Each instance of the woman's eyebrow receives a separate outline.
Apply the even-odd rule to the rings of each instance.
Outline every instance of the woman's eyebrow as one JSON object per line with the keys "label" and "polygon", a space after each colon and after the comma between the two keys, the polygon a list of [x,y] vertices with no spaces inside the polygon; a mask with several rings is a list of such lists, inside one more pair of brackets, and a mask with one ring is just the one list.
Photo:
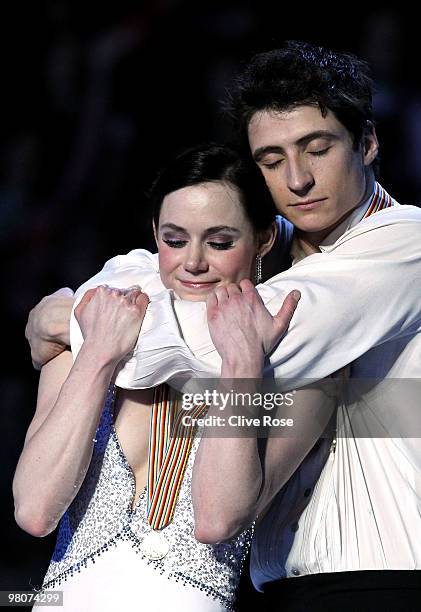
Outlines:
{"label": "woman's eyebrow", "polygon": [[204,235],[206,236],[221,232],[226,232],[238,235],[239,234],[241,233],[239,229],[229,226],[223,225],[219,225],[221,226],[216,226],[208,228],[205,230]]}
{"label": "woman's eyebrow", "polygon": [[171,223],[165,223],[161,225],[160,225],[159,229],[161,230],[168,229],[185,233],[187,233],[187,230],[184,228],[175,224]]}
{"label": "woman's eyebrow", "polygon": [[[238,235],[241,233],[239,229],[230,226],[224,225],[218,225],[220,226],[215,226],[207,228],[203,233],[204,236],[207,236],[215,234],[219,232],[225,232]],[[171,223],[165,223],[160,226],[159,230],[166,230],[168,229],[188,234],[188,231],[184,228],[175,224]]]}

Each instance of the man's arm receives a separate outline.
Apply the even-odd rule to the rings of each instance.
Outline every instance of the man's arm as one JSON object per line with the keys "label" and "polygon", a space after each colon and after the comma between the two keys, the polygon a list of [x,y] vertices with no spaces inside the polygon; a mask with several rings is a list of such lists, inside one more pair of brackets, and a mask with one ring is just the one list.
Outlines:
{"label": "man's arm", "polygon": [[[269,413],[274,418],[292,419],[294,425],[290,432],[281,433],[276,425],[271,428],[262,451],[262,440],[257,439],[257,428],[250,427],[246,435],[240,426],[232,427],[231,434],[236,437],[228,438],[217,434],[203,437],[195,458],[192,489],[195,514],[195,538],[204,543],[214,543],[230,539],[246,528],[263,512],[294,473],[322,435],[335,411],[336,402],[334,393],[329,397],[322,388],[298,389],[294,396],[294,403],[290,409]],[[219,408],[211,407],[207,416],[221,416]],[[223,414],[227,422],[231,411],[227,408]],[[249,393],[254,391],[249,387]]]}
{"label": "man's arm", "polygon": [[34,367],[39,370],[45,364],[65,350],[66,346],[70,345],[69,327],[70,325],[70,317],[74,301],[73,292],[70,288],[62,288],[50,295],[46,296],[30,311],[27,324],[25,330],[25,335],[31,347],[31,356]]}
{"label": "man's arm", "polygon": [[[296,288],[302,293],[301,302],[286,336],[270,355],[271,367],[281,391],[304,386],[310,381],[322,379],[359,358],[373,348],[393,340],[414,334],[421,329],[421,211],[412,207],[400,207],[411,210],[413,218],[408,219],[394,210],[389,224],[376,227],[367,221],[383,213],[385,220],[390,219],[385,210],[378,213],[347,234],[343,239],[324,252],[310,256],[257,288],[269,312],[276,313],[286,293]],[[209,335],[195,324],[191,333],[189,323],[179,319],[182,333],[191,351],[201,357],[191,363],[203,369],[206,363],[211,376],[218,375],[221,361],[217,357]],[[195,304],[191,309],[190,322],[194,314]]]}
{"label": "man's arm", "polygon": [[[387,209],[373,215],[348,232],[333,246],[321,253],[312,255],[283,273],[258,286],[258,290],[266,306],[272,314],[277,312],[288,292],[298,288],[302,296],[300,305],[285,338],[270,355],[270,362],[281,391],[304,386],[310,381],[322,379],[359,358],[373,348],[389,341],[412,334],[421,329],[421,211],[413,207],[403,206],[397,209]],[[167,371],[166,380],[190,373],[192,377],[220,376],[221,359],[212,342],[207,325],[204,304],[177,300],[165,302],[165,291],[155,301],[153,291],[151,295],[150,316],[146,318],[133,356],[119,373],[116,382],[122,381],[122,386],[134,388],[153,386],[162,381],[161,374]],[[157,361],[161,366],[160,371],[155,370]]]}
{"label": "man's arm", "polygon": [[[331,389],[313,388],[296,391],[292,404],[288,404],[282,408],[282,418],[293,420],[293,428],[289,434],[279,437],[272,428],[262,457],[257,438],[258,428],[251,426],[245,431],[235,425],[230,432],[231,438],[224,437],[215,430],[203,436],[195,459],[192,486],[196,538],[205,543],[212,543],[231,538],[250,524],[267,506],[279,490],[287,481],[320,437],[331,417],[336,403],[335,395]],[[213,340],[222,358],[222,369],[220,385],[217,391],[221,393],[235,391],[254,397],[259,391],[264,354],[287,329],[296,305],[290,294],[274,318],[270,316],[250,281],[241,281],[240,291],[234,287],[215,291],[217,298],[209,297],[208,302],[208,320]],[[229,406],[221,413],[218,406],[211,406],[207,416],[218,418],[223,414],[225,425],[230,422],[231,414],[235,414],[236,406]]]}
{"label": "man's arm", "polygon": [[[302,296],[300,307],[286,337],[270,355],[271,367],[284,390],[305,385],[308,379],[322,379],[363,355],[373,347],[421,330],[421,212],[414,207],[405,206],[379,212],[359,224],[325,252],[313,255],[257,288],[270,313],[276,313],[288,292],[298,288]],[[138,250],[109,260],[100,273],[83,286],[82,290],[104,283],[123,288],[137,283],[149,294],[152,301],[133,355],[119,372],[116,383],[128,388],[147,388],[181,375],[202,376],[220,376],[221,359],[213,344],[207,328],[204,304],[171,299],[160,280],[156,257],[145,251]]]}

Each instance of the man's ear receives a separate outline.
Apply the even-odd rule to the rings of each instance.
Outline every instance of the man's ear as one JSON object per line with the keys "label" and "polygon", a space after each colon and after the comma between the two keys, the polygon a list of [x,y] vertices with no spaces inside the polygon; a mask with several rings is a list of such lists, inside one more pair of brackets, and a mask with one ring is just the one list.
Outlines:
{"label": "man's ear", "polygon": [[378,154],[379,149],[379,145],[377,137],[375,128],[372,122],[368,120],[366,129],[363,136],[363,145],[364,165],[367,166],[371,165],[376,158]]}
{"label": "man's ear", "polygon": [[154,235],[155,241],[158,248],[158,240],[157,229],[155,224],[155,220],[152,220],[153,233]]}
{"label": "man's ear", "polygon": [[275,221],[273,221],[270,227],[266,231],[261,233],[259,237],[258,252],[262,258],[270,251],[275,242],[277,236],[278,230],[277,225]]}

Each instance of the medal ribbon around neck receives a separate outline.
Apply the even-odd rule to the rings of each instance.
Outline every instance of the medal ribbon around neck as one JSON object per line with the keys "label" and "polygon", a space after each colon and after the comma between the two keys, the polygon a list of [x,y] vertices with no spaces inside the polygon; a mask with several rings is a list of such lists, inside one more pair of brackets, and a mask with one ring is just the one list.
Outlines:
{"label": "medal ribbon around neck", "polygon": [[[193,418],[198,418],[206,412],[207,408],[206,403],[195,406],[190,410],[178,409],[178,401],[173,391],[165,383],[155,388],[150,425],[148,467],[147,496],[147,520],[152,529],[160,530],[167,526],[172,520],[178,495],[191,449],[195,428],[191,426],[182,425],[182,419],[186,414]],[[379,183],[375,182],[374,189],[363,218],[367,218],[380,210],[394,206],[395,202]]]}
{"label": "medal ribbon around neck", "polygon": [[367,210],[363,217],[364,219],[379,211],[396,205],[395,201],[392,198],[382,187],[378,182],[375,182],[374,189],[369,202]]}
{"label": "medal ribbon around neck", "polygon": [[183,425],[182,420],[186,415],[194,419],[204,414],[208,408],[207,404],[200,404],[189,410],[179,409],[179,403],[174,392],[165,383],[155,388],[150,424],[148,465],[147,498],[147,520],[152,529],[160,530],[167,526],[172,520],[180,488],[189,456],[194,435],[195,428],[191,425]]}

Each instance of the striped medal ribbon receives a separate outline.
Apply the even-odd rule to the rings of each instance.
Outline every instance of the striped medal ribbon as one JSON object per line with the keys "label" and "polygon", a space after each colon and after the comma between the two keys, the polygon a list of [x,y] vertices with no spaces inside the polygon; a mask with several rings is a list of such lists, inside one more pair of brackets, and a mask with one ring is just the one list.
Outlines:
{"label": "striped medal ribbon", "polygon": [[208,407],[205,403],[199,404],[188,410],[181,408],[175,392],[165,383],[155,388],[150,424],[148,466],[147,495],[147,520],[153,532],[146,536],[143,548],[145,553],[149,558],[156,559],[163,558],[169,549],[164,537],[159,532],[172,521],[178,495],[189,456],[194,435],[195,427],[188,425],[183,425],[182,418],[187,415],[193,418],[198,418],[205,413]]}
{"label": "striped medal ribbon", "polygon": [[[155,387],[150,426],[148,466],[147,497],[147,520],[152,530],[142,541],[142,548],[147,557],[156,560],[163,558],[169,552],[169,544],[161,532],[172,520],[179,491],[189,456],[194,435],[195,427],[183,425],[182,420],[183,416],[188,415],[197,419],[207,411],[207,404],[202,404],[195,406],[190,410],[179,409],[179,402],[174,391],[165,384]],[[396,205],[390,195],[376,182],[363,219],[381,210]]]}
{"label": "striped medal ribbon", "polygon": [[368,207],[363,217],[364,219],[381,210],[397,205],[397,204],[393,199],[382,187],[378,182],[375,182],[374,189],[369,202]]}

